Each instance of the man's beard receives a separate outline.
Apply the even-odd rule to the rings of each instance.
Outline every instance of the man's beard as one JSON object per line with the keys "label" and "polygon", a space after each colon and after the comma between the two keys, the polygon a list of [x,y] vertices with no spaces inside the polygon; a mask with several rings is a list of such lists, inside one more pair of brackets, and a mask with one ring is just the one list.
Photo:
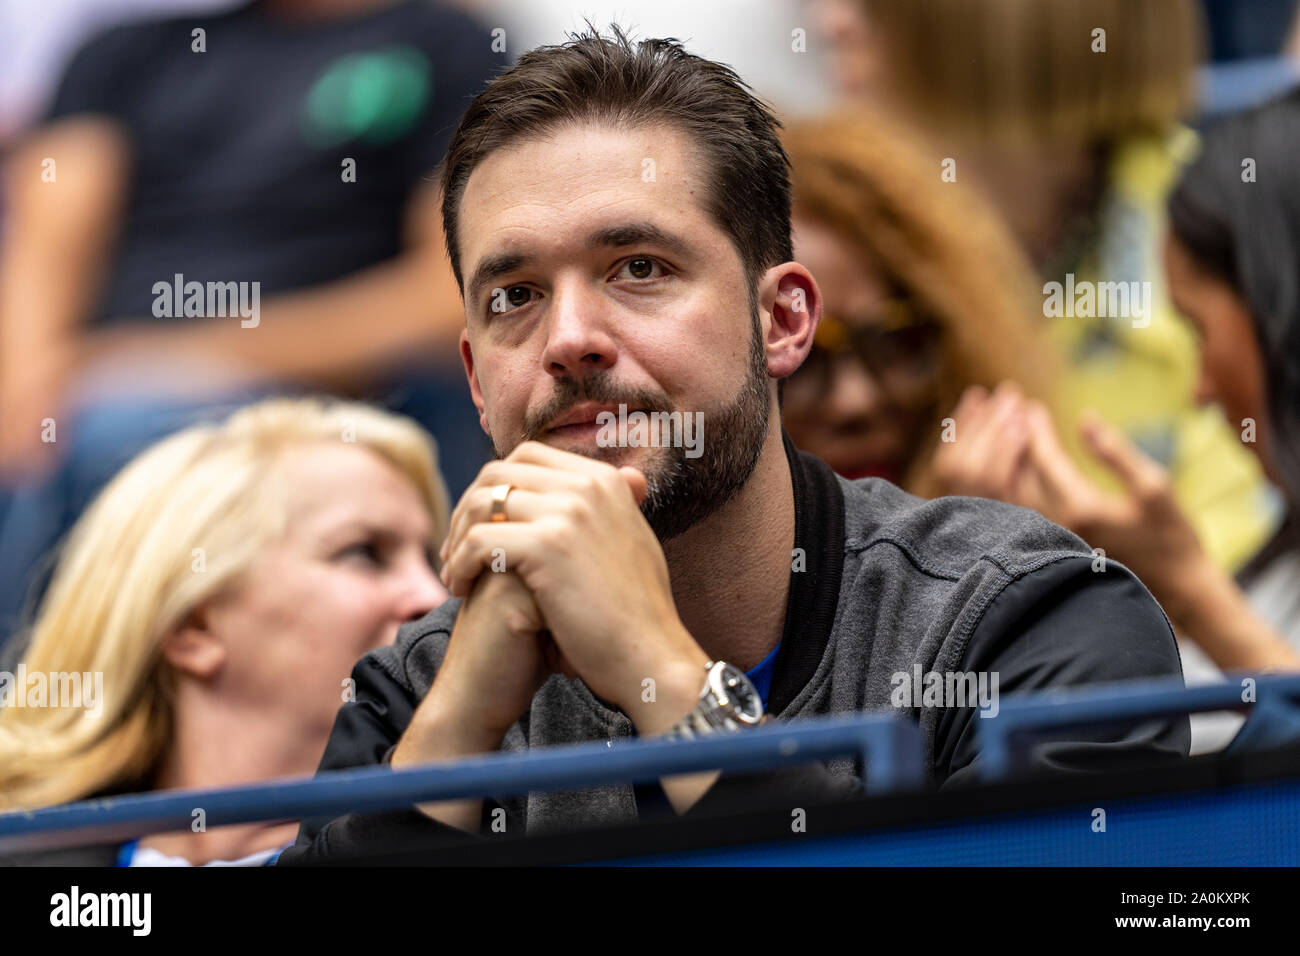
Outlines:
{"label": "man's beard", "polygon": [[[715,411],[703,410],[703,426],[697,438],[701,443],[700,456],[688,459],[683,448],[662,445],[644,469],[648,488],[640,510],[662,543],[677,537],[727,504],[743,487],[755,469],[766,440],[770,414],[766,362],[756,313],[750,343],[746,381],[734,401]],[[526,417],[521,441],[541,439],[549,424],[580,403],[624,404],[629,411],[674,412],[666,395],[661,392],[622,389],[601,369],[579,379],[559,378],[554,396],[543,406]],[[622,453],[620,448],[599,448],[588,457],[616,459]],[[492,439],[499,458],[509,454]],[[694,412],[682,410],[682,419]]]}

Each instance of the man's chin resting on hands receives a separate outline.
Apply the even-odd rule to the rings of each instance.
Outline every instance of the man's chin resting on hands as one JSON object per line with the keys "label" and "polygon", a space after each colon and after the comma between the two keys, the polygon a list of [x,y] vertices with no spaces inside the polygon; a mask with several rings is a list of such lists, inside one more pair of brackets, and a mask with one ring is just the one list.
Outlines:
{"label": "man's chin resting on hands", "polygon": [[[761,721],[898,709],[920,726],[934,783],[956,787],[978,776],[978,708],[899,698],[914,673],[970,673],[996,693],[1181,674],[1176,644],[1164,614],[1136,577],[1115,562],[1094,574],[1091,550],[1077,537],[1027,509],[971,497],[921,501],[880,478],[847,481],[791,444],[780,426],[779,384],[807,357],[824,303],[815,278],[791,256],[789,171],[774,117],[725,67],[687,54],[673,42],[585,36],[531,53],[478,94],[453,136],[443,171],[443,223],[467,318],[459,345],[471,394],[497,453],[458,502],[441,558],[452,600],[401,630],[394,644],[367,655],[353,671],[356,698],[340,708],[321,770],[388,763],[399,768],[472,755],[641,736],[743,733]],[[406,810],[307,821],[280,863],[312,862],[440,839],[475,839],[759,808],[786,808],[856,794],[870,768],[849,758],[758,773],[698,773],[650,783],[433,803]],[[1185,758],[1190,738],[1186,717],[1119,730],[1081,731],[1032,752],[1038,771],[1076,772]]]}

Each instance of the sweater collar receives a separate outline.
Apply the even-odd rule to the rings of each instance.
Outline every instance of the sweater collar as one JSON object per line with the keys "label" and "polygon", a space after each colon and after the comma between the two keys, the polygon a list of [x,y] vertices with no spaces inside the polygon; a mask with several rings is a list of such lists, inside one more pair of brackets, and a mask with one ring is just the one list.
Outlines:
{"label": "sweater collar", "polygon": [[823,657],[833,625],[839,597],[844,557],[845,520],[843,490],[834,472],[821,460],[797,449],[783,429],[783,442],[790,468],[795,510],[795,552],[793,556],[784,626],[766,711],[778,716],[810,680]]}
{"label": "sweater collar", "polygon": [[[809,682],[825,654],[837,610],[844,559],[845,529],[845,508],[843,491],[837,476],[827,464],[812,455],[798,450],[783,429],[783,444],[790,470],[795,514],[795,553],[792,557],[785,618],[765,711],[778,716]],[[595,695],[581,679],[559,680],[606,721],[622,711]]]}

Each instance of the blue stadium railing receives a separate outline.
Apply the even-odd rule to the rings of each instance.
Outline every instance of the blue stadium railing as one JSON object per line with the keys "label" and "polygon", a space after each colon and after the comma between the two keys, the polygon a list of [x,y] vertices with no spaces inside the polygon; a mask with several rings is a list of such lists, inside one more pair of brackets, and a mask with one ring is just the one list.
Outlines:
{"label": "blue stadium railing", "polygon": [[914,724],[894,714],[826,718],[756,728],[745,733],[695,741],[629,740],[614,744],[603,742],[539,749],[523,754],[499,754],[400,770],[378,767],[322,772],[315,777],[279,780],[261,784],[217,789],[172,791],[96,799],[26,812],[0,814],[0,853],[128,840],[148,833],[190,828],[196,809],[202,809],[205,827],[260,821],[287,820],[399,809],[417,802],[579,788],[617,782],[651,781],[665,775],[715,769],[745,771],[853,755],[872,767],[868,793],[890,792],[920,786],[924,781],[920,732]]}
{"label": "blue stadium railing", "polygon": [[1054,731],[1112,723],[1132,724],[1140,720],[1180,715],[1233,710],[1247,714],[1247,721],[1228,749],[1262,748],[1300,741],[1300,674],[1261,676],[1244,674],[1230,675],[1225,682],[1187,688],[1177,679],[1137,681],[1103,687],[1061,689],[1006,699],[996,717],[979,721],[982,777],[989,782],[1002,779],[1014,769],[1015,754],[1033,737]]}
{"label": "blue stadium railing", "polygon": [[[149,793],[91,800],[32,811],[0,814],[0,854],[126,841],[149,833],[188,829],[200,808],[207,827],[259,821],[288,820],[397,809],[419,802],[646,781],[673,774],[705,770],[747,771],[853,755],[869,768],[864,785],[869,795],[896,794],[925,786],[923,738],[914,722],[896,713],[879,713],[781,723],[726,737],[684,742],[649,740],[592,743],[542,749],[519,755],[493,755],[402,770],[380,767],[323,772],[312,778],[293,778],[239,787]],[[1238,740],[1255,739],[1261,747],[1300,741],[1300,675],[1249,677],[1250,685],[1234,682],[1185,689],[1179,678],[1006,697],[996,716],[978,718],[986,780],[1000,779],[1014,769],[1016,755],[1035,736],[1078,726],[1124,723],[1188,713],[1236,709],[1248,716]]]}

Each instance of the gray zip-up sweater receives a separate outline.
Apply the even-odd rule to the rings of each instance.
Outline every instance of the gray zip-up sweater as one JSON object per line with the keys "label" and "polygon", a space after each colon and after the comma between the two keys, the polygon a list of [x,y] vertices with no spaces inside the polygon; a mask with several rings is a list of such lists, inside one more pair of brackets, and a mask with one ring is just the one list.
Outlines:
{"label": "gray zip-up sweater", "polygon": [[[1033,512],[989,500],[953,497],[922,501],[879,478],[848,482],[811,455],[797,452],[786,438],[796,509],[796,549],[802,549],[807,567],[791,572],[786,621],[766,709],[779,719],[893,708],[899,673],[998,672],[1000,694],[1041,688],[1181,674],[1177,645],[1166,617],[1142,584],[1125,567],[1109,561],[1101,571],[1085,542]],[[320,769],[385,763],[438,672],[460,603],[451,601],[401,630],[394,644],[367,655],[355,668],[356,700],[342,706]],[[625,715],[599,701],[582,682],[555,675],[538,691],[529,710],[504,738],[503,751],[632,736],[635,728]],[[662,793],[628,785],[484,801],[484,822],[497,806],[506,809],[507,832],[532,834],[558,828],[631,822],[662,810]],[[1031,763],[1040,770],[1086,771],[1185,757],[1189,747],[1188,720],[1183,716],[1126,729],[1084,731],[1034,750]],[[410,810],[304,821],[297,843],[280,860],[281,864],[317,861],[437,839],[476,839]],[[848,758],[813,767],[758,774],[724,775],[688,813],[694,815],[784,801],[790,792],[823,797],[857,792],[865,768]],[[920,722],[934,779],[945,786],[974,779],[979,759],[974,708],[922,706],[908,711]]]}

